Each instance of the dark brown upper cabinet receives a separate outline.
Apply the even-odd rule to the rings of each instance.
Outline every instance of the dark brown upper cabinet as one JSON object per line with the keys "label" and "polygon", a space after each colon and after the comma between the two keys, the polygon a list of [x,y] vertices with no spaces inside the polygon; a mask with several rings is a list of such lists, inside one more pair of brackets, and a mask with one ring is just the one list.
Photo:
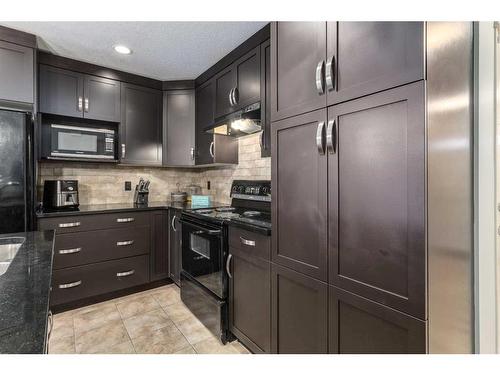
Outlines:
{"label": "dark brown upper cabinet", "polygon": [[[324,89],[324,62],[326,58],[326,22],[272,22],[271,28],[271,121],[276,121],[285,118],[322,108],[326,106],[326,93]],[[318,85],[316,84],[317,76],[319,77]]]}
{"label": "dark brown upper cabinet", "polygon": [[329,352],[335,354],[426,354],[426,322],[409,316],[405,314],[343,290],[330,286],[329,291]]}
{"label": "dark brown upper cabinet", "polygon": [[261,119],[262,129],[260,145],[261,147],[261,157],[267,157],[271,156],[271,81],[271,51],[270,40],[269,40],[261,44],[261,82],[260,86],[261,92]]}
{"label": "dark brown upper cabinet", "polygon": [[327,281],[327,218],[328,214],[327,197],[327,160],[324,136],[326,130],[327,112],[325,108],[314,112],[273,123],[272,130],[272,178],[273,184],[272,219],[273,232],[272,239],[272,258],[273,262],[283,265],[323,281]]}
{"label": "dark brown upper cabinet", "polygon": [[260,45],[237,60],[227,68],[216,75],[215,80],[216,99],[215,100],[215,117],[217,118],[238,110],[244,107],[259,101],[261,93],[260,90],[261,74],[260,69],[261,64],[260,55]]}
{"label": "dark brown upper cabinet", "polygon": [[252,252],[235,247],[230,247],[229,252],[231,256],[231,277],[229,281],[229,318],[230,330],[254,353],[271,353],[271,263],[252,254]]}
{"label": "dark brown upper cabinet", "polygon": [[165,91],[163,94],[163,165],[170,166],[193,166],[195,163],[195,92],[193,88],[188,90],[177,90]]}
{"label": "dark brown upper cabinet", "polygon": [[32,48],[6,42],[0,40],[0,100],[28,103],[34,103],[34,53]]}
{"label": "dark brown upper cabinet", "polygon": [[120,122],[120,82],[109,79],[75,72],[46,65],[40,65],[40,85],[39,89],[40,105],[40,112],[45,113],[74,117],[86,118],[96,120]]}
{"label": "dark brown upper cabinet", "polygon": [[[422,81],[330,107],[328,111],[327,141],[329,188],[329,281],[336,286],[422,319],[426,319],[425,185],[425,136],[424,85]],[[285,220],[293,220],[294,201],[291,206],[283,203],[287,214]],[[316,199],[306,199],[303,204],[316,206]],[[310,185],[309,195],[316,191],[316,185]],[[283,230],[283,221],[278,220],[278,230]],[[278,190],[278,202],[283,193]],[[293,231],[289,231],[288,236],[294,238]],[[278,150],[278,162],[281,168],[280,155]],[[282,186],[278,176],[278,189]],[[310,183],[313,176],[305,179]],[[308,167],[313,167],[311,160]],[[296,214],[302,219],[304,215]]]}
{"label": "dark brown upper cabinet", "polygon": [[326,354],[328,350],[328,286],[324,283],[284,267],[272,264],[272,352],[279,354]]}
{"label": "dark brown upper cabinet", "polygon": [[215,81],[212,79],[196,88],[196,99],[195,103],[196,111],[196,134],[195,138],[196,144],[196,153],[195,158],[196,165],[201,165],[213,163],[213,159],[210,153],[210,149],[213,138],[213,134],[205,132],[205,128],[213,124],[214,120],[215,100]]}
{"label": "dark brown upper cabinet", "polygon": [[162,91],[126,83],[122,83],[121,88],[121,100],[120,149],[121,163],[125,164],[144,165],[162,165]]}
{"label": "dark brown upper cabinet", "polygon": [[325,63],[325,82],[328,100],[328,106],[334,104],[420,80],[424,78],[424,22],[327,22],[327,59]]}

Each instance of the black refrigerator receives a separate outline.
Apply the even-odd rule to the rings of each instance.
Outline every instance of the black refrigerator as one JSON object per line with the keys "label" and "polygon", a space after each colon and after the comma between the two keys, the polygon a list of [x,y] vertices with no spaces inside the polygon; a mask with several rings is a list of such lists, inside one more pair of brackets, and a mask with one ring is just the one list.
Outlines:
{"label": "black refrigerator", "polygon": [[33,230],[34,220],[34,164],[32,139],[33,135],[33,121],[30,113],[0,109],[0,234],[28,231]]}

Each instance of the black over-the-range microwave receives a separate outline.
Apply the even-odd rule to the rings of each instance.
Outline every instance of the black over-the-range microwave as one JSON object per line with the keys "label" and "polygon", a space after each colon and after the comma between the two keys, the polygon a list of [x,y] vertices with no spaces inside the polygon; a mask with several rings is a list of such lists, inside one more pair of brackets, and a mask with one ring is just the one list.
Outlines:
{"label": "black over-the-range microwave", "polygon": [[42,133],[43,140],[42,153],[43,158],[59,160],[76,159],[94,161],[117,161],[117,131],[112,127],[91,127],[72,125],[50,123],[43,126]]}

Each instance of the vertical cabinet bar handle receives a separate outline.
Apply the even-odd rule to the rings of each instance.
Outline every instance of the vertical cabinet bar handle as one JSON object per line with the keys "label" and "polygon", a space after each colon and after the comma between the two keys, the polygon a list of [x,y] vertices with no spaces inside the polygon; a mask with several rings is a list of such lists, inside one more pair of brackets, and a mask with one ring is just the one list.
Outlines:
{"label": "vertical cabinet bar handle", "polygon": [[336,125],[336,121],[331,119],[328,123],[327,130],[327,138],[326,136],[327,149],[330,154],[334,154],[336,151],[337,136]]}
{"label": "vertical cabinet bar handle", "polygon": [[232,96],[233,90],[232,88],[229,93],[229,98],[230,106],[233,106],[234,104],[232,100]]}
{"label": "vertical cabinet bar handle", "polygon": [[78,97],[78,103],[77,108],[79,112],[82,112],[83,108],[83,99],[82,97]]}
{"label": "vertical cabinet bar handle", "polygon": [[317,128],[316,138],[316,142],[319,154],[323,155],[325,153],[324,136],[324,129],[325,123],[323,122],[319,122]]}
{"label": "vertical cabinet bar handle", "polygon": [[122,153],[122,158],[125,158],[126,152],[126,145],[124,144],[121,145]]}
{"label": "vertical cabinet bar handle", "polygon": [[334,90],[335,80],[335,57],[331,55],[331,58],[327,60],[326,67],[326,72],[325,77],[327,90],[330,91]]}
{"label": "vertical cabinet bar handle", "polygon": [[239,99],[238,89],[236,86],[234,89],[233,87],[232,93],[233,105],[236,105],[238,103]]}
{"label": "vertical cabinet bar handle", "polygon": [[318,64],[316,68],[316,86],[318,94],[320,95],[324,94],[325,90],[324,87],[324,72],[325,64],[323,60],[318,63]]}
{"label": "vertical cabinet bar handle", "polygon": [[176,215],[174,215],[171,221],[171,227],[174,232],[177,232],[176,226],[175,225]]}
{"label": "vertical cabinet bar handle", "polygon": [[89,100],[90,99],[86,98],[84,100],[84,111],[87,112],[89,111]]}
{"label": "vertical cabinet bar handle", "polygon": [[190,148],[190,152],[191,160],[193,160],[194,162],[195,158],[195,151],[194,147],[192,147]]}
{"label": "vertical cabinet bar handle", "polygon": [[214,141],[212,141],[210,145],[209,151],[212,158],[214,158]]}
{"label": "vertical cabinet bar handle", "polygon": [[232,258],[232,254],[229,254],[226,262],[226,270],[229,277],[230,278],[232,278],[233,277],[230,271],[230,263]]}

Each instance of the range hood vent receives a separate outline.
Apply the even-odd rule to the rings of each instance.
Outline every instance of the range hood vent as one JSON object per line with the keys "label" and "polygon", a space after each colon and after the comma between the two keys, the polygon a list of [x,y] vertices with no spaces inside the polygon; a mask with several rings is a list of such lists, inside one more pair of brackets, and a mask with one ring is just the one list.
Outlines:
{"label": "range hood vent", "polygon": [[209,133],[235,137],[243,136],[255,133],[262,130],[261,119],[261,113],[260,102],[258,102],[244,108],[244,109],[234,112],[230,114],[216,119],[213,125],[206,128],[205,132]]}

